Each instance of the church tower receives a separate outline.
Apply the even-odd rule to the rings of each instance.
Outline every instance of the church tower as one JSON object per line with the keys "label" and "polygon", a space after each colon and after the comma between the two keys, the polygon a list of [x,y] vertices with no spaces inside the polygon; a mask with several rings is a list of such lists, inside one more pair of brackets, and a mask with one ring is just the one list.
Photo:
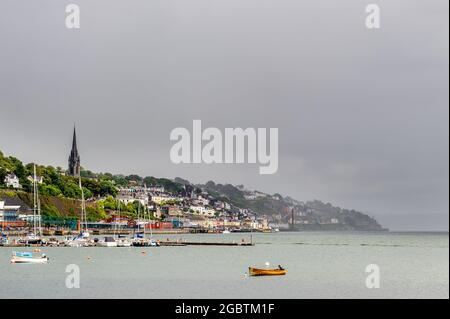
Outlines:
{"label": "church tower", "polygon": [[76,136],[76,130],[74,125],[73,137],[72,148],[69,158],[68,163],[68,175],[73,176],[79,176],[80,174],[80,157],[77,149]]}

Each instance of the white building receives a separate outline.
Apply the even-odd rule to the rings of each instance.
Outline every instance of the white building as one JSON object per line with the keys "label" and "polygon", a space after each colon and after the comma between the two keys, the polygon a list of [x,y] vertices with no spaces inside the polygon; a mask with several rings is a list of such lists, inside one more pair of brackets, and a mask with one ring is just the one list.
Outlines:
{"label": "white building", "polygon": [[210,217],[214,217],[215,215],[215,210],[213,209],[202,206],[190,206],[190,210],[191,210],[195,213],[200,215]]}
{"label": "white building", "polygon": [[165,190],[164,186],[156,185],[153,185],[146,187],[146,190],[150,192],[154,192],[163,193],[165,192]]}
{"label": "white building", "polygon": [[10,174],[6,175],[4,182],[5,183],[7,187],[11,187],[17,189],[21,188],[22,186],[20,185],[19,178],[14,174]]}
{"label": "white building", "polygon": [[160,204],[163,202],[168,201],[179,200],[179,198],[175,197],[162,195],[160,196],[153,196],[152,194],[151,199],[152,201],[159,205]]}
{"label": "white building", "polygon": [[[36,176],[36,181],[38,184],[42,184],[43,182],[43,177],[41,176]],[[34,182],[34,177],[32,176],[28,176],[27,178],[30,182]]]}
{"label": "white building", "polygon": [[249,193],[244,194],[244,198],[248,200],[254,200],[261,197],[265,197],[268,195],[266,194],[258,191],[254,191]]}

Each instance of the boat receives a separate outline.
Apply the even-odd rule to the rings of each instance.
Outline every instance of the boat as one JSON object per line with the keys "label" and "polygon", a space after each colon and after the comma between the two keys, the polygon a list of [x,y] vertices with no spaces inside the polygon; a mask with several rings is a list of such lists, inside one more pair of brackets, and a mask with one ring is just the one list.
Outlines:
{"label": "boat", "polygon": [[156,241],[152,239],[150,239],[149,242],[148,246],[149,245],[151,247],[159,247],[160,245],[159,241]]}
{"label": "boat", "polygon": [[261,269],[257,268],[249,267],[249,275],[252,276],[275,276],[286,275],[287,271],[287,270],[284,269],[280,267],[281,268],[271,269]]}
{"label": "boat", "polygon": [[9,245],[9,240],[7,236],[7,235],[2,233],[0,237],[0,246],[5,246]]}
{"label": "boat", "polygon": [[222,234],[230,234],[231,232],[227,229],[226,229],[222,231]]}
{"label": "boat", "polygon": [[[27,235],[27,237],[18,241],[28,245],[37,245],[42,244],[42,238],[41,240],[42,234],[41,220],[40,209],[40,201],[39,196],[37,179],[36,170],[36,165],[33,166],[33,179],[32,183],[33,189],[33,232]],[[38,234],[39,231],[39,236]]]}
{"label": "boat", "polygon": [[104,240],[98,242],[97,245],[101,247],[118,247],[118,244],[116,240],[112,237],[105,237]]}
{"label": "boat", "polygon": [[[138,247],[154,247],[161,246],[158,244],[160,243],[152,239],[152,229],[150,224],[150,238],[145,238],[145,225],[149,223],[146,219],[146,210],[144,206],[143,217],[143,221],[139,221],[140,215],[140,203],[139,201],[138,207],[138,211],[137,228],[138,232],[135,233],[132,240],[132,245]],[[140,224],[144,225],[143,229],[144,230],[140,231]]]}
{"label": "boat", "polygon": [[[149,246],[152,247],[159,247],[160,245],[160,244],[159,240],[154,240],[153,238],[152,225],[149,216],[148,222],[148,223],[150,227],[150,231]],[[149,215],[148,206],[146,211],[143,212],[145,216],[145,212]],[[145,234],[145,226],[144,228],[144,236]]]}
{"label": "boat", "polygon": [[144,233],[137,233],[134,236],[133,240],[132,238],[132,245],[138,247],[144,247],[149,246],[150,242],[150,241],[146,239]]}
{"label": "boat", "polygon": [[[81,232],[81,236],[86,239],[89,238],[90,234],[88,230],[87,219],[86,206],[85,202],[84,191],[81,182],[81,176],[79,176],[79,187],[81,191],[81,217],[80,222]],[[84,223],[84,228],[83,226]]]}
{"label": "boat", "polygon": [[87,238],[83,237],[83,234],[81,233],[75,237],[71,238],[72,237],[68,237],[64,240],[64,244],[67,246],[72,247],[87,247],[91,245],[89,240]]}
{"label": "boat", "polygon": [[116,229],[120,229],[120,208],[121,204],[119,200],[117,200],[117,205],[118,205],[117,209],[118,215],[118,219],[119,221],[114,224],[114,234],[115,240],[117,244],[117,247],[131,247],[133,243],[132,242],[130,239],[125,236],[121,236],[119,233],[116,238]]}
{"label": "boat", "polygon": [[29,245],[38,245],[42,244],[42,239],[34,233],[29,233],[26,238],[20,240],[20,242]]}
{"label": "boat", "polygon": [[120,238],[116,240],[117,244],[117,247],[131,247],[132,245],[132,241],[127,238]]}
{"label": "boat", "polygon": [[33,264],[42,263],[47,263],[49,259],[45,254],[43,254],[39,257],[34,257],[32,253],[28,252],[13,252],[12,258],[11,258],[10,262],[13,263],[35,263]]}

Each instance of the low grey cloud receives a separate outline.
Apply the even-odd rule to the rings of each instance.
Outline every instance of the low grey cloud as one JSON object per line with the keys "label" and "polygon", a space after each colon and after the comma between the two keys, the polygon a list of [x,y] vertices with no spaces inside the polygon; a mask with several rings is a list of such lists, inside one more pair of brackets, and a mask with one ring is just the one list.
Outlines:
{"label": "low grey cloud", "polygon": [[[370,1],[381,6],[381,29],[371,31],[364,26],[366,3],[360,1],[226,0],[75,1],[81,8],[81,29],[71,31],[64,26],[65,4],[53,1],[17,1],[5,0],[0,11],[0,150],[29,162],[33,161],[66,167],[73,123],[77,124],[82,165],[94,171],[174,177],[180,176],[196,182],[212,181],[237,184],[272,193],[277,192],[302,200],[318,198],[345,207],[359,209],[380,219],[385,226],[397,229],[448,229],[449,160],[448,155],[448,2],[439,0],[418,0]],[[192,119],[201,119],[204,127],[279,127],[279,169],[275,175],[259,175],[256,165],[175,165],[170,162],[170,131],[176,127],[192,128]]]}

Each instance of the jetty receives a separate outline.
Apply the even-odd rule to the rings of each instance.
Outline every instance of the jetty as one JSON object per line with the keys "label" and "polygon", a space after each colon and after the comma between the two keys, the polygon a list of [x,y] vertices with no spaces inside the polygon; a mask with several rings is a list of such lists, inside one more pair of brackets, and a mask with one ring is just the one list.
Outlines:
{"label": "jetty", "polygon": [[[254,246],[255,244],[251,241],[246,241],[243,239],[240,241],[226,241],[228,242],[220,241],[192,241],[177,239],[179,240],[157,240],[159,246],[241,246]],[[7,242],[0,242],[0,247],[68,247],[67,243],[63,240],[54,237],[52,238],[43,238],[42,243],[37,243],[31,244],[24,242],[17,238]],[[86,245],[86,247],[96,247],[97,242],[95,240],[91,240],[89,245]]]}
{"label": "jetty", "polygon": [[256,245],[252,242],[243,241],[221,242],[213,242],[215,241],[207,242],[183,241],[172,241],[166,240],[168,241],[161,241],[159,242],[160,246],[252,246]]}

